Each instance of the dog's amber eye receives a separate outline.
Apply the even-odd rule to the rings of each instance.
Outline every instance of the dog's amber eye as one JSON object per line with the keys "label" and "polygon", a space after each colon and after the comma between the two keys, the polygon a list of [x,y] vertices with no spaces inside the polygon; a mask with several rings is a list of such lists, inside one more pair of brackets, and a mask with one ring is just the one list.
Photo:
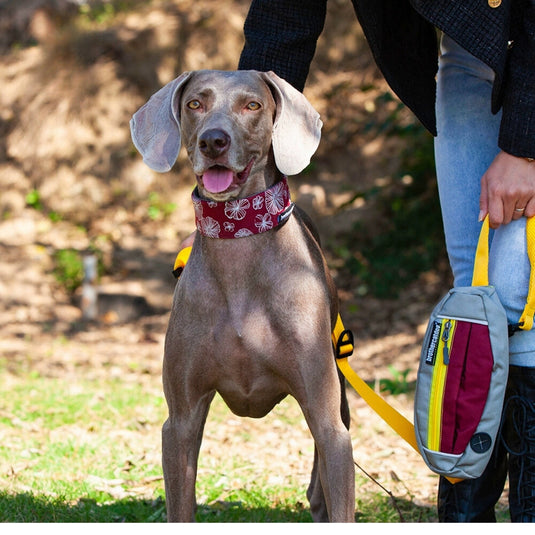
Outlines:
{"label": "dog's amber eye", "polygon": [[189,109],[193,110],[197,110],[201,108],[201,103],[197,100],[191,100],[193,101],[189,101],[186,105]]}
{"label": "dog's amber eye", "polygon": [[261,108],[261,104],[257,102],[253,101],[251,102],[250,102],[246,105],[246,109],[250,111],[256,111],[260,109]]}

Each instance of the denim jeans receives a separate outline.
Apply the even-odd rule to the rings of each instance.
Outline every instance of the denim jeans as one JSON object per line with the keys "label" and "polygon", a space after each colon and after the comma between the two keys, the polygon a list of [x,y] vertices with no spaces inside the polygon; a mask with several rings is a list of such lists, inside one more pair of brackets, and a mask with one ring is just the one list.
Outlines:
{"label": "denim jeans", "polygon": [[[475,252],[481,224],[478,220],[481,178],[499,151],[497,144],[501,114],[491,114],[491,96],[494,73],[488,66],[470,54],[447,36],[442,35],[437,84],[437,136],[435,142],[435,154],[438,185],[447,249],[456,286],[471,286]],[[489,261],[489,283],[494,286],[506,311],[510,323],[517,323],[525,305],[529,282],[530,266],[526,248],[525,228],[526,218],[521,218],[491,232],[491,247]],[[518,366],[535,367],[535,330],[516,332],[510,339],[510,364]]]}

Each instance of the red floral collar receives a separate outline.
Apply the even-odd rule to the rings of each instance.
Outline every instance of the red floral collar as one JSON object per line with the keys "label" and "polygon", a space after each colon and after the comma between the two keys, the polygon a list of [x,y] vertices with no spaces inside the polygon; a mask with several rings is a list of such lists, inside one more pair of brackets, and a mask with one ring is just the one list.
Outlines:
{"label": "red floral collar", "polygon": [[202,235],[213,238],[229,239],[250,236],[268,231],[285,222],[293,210],[293,204],[290,198],[290,193],[286,176],[281,181],[275,184],[265,191],[246,198],[241,198],[224,202],[218,202],[201,199],[196,187],[192,195],[195,212],[195,217],[197,229]]}

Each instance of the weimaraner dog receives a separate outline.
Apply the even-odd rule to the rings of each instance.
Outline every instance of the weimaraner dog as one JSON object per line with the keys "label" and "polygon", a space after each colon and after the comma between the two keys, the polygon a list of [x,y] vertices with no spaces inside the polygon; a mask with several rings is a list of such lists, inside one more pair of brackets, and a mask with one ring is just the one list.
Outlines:
{"label": "weimaraner dog", "polygon": [[321,125],[320,117],[303,95],[273,73],[250,71],[198,71],[184,73],[157,92],[131,119],[132,139],[146,162],[154,171],[165,172],[171,168],[184,144],[196,176],[197,187],[192,195],[197,227],[191,255],[177,283],[165,344],[163,383],[169,414],[162,431],[163,463],[168,521],[193,522],[196,508],[195,486],[199,451],[209,406],[217,391],[236,415],[260,419],[289,394],[295,398],[300,405],[315,442],[314,468],[307,494],[314,521],[354,522],[355,497],[354,470],[347,401],[333,353],[331,333],[338,311],[337,294],[309,219],[290,201],[286,177],[303,171],[319,144]]}

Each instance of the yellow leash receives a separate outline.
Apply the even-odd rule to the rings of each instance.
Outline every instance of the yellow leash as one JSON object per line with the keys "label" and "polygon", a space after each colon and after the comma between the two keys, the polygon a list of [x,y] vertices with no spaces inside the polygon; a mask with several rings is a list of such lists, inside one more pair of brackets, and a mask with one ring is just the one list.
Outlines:
{"label": "yellow leash", "polygon": [[[518,324],[518,328],[522,330],[531,330],[533,326],[535,310],[535,217],[527,218],[526,225],[526,229],[527,251],[531,266],[529,285],[525,307]],[[488,286],[489,282],[488,277],[489,249],[488,236],[489,238],[489,219],[487,214],[483,222],[476,251],[472,285],[475,286]]]}
{"label": "yellow leash", "polygon": [[[349,341],[343,345],[345,351],[338,357],[338,351],[336,361],[339,368],[353,388],[384,421],[398,434],[419,453],[413,424],[389,404],[369,386],[365,383],[351,367],[348,361],[348,358],[354,350]],[[344,328],[340,315],[339,314],[332,335],[333,342],[336,348],[340,337],[347,336],[347,332]]]}

